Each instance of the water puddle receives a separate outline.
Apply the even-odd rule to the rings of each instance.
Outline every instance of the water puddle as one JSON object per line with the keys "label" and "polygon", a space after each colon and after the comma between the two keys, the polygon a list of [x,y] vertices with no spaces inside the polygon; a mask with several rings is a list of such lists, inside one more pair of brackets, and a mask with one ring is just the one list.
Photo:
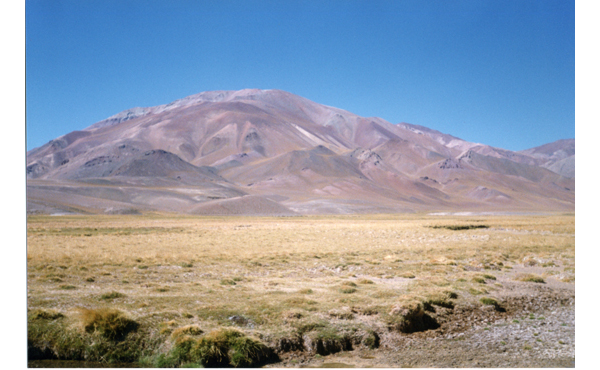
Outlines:
{"label": "water puddle", "polygon": [[137,368],[141,367],[134,363],[108,363],[94,362],[80,361],[58,360],[29,360],[28,363],[28,368]]}
{"label": "water puddle", "polygon": [[340,363],[324,363],[318,368],[354,368],[355,366],[350,364]]}
{"label": "water puddle", "polygon": [[342,363],[333,362],[331,363],[324,363],[318,366],[303,366],[301,367],[310,368],[353,368],[356,366],[354,365]]}

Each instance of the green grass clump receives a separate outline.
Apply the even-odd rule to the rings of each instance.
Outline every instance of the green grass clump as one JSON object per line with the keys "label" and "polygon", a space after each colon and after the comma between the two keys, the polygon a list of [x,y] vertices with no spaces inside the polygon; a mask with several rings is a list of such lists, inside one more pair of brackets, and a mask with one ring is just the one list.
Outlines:
{"label": "green grass clump", "polygon": [[28,313],[28,316],[29,320],[54,320],[65,317],[62,313],[52,310],[39,309],[35,309]]}
{"label": "green grass clump", "polygon": [[357,282],[360,284],[375,284],[372,280],[366,279],[359,279]]}
{"label": "green grass clump", "polygon": [[541,283],[545,283],[545,280],[540,276],[532,274],[524,274],[526,275],[521,275],[517,277],[518,282],[519,281],[528,282]]}
{"label": "green grass clump", "polygon": [[439,295],[435,295],[435,296],[429,298],[425,300],[424,299],[423,305],[424,304],[426,310],[431,311],[431,305],[439,306],[441,307],[453,309],[454,307],[454,303],[447,298],[447,297]]}
{"label": "green grass clump", "polygon": [[77,289],[77,287],[73,285],[62,285],[58,288],[65,290],[73,290]]}
{"label": "green grass clump", "polygon": [[128,333],[137,329],[139,324],[129,318],[121,311],[113,309],[93,309],[81,308],[79,313],[84,329],[88,333],[99,333],[104,337],[111,340],[119,340],[126,336]]}
{"label": "green grass clump", "polygon": [[326,328],[327,324],[324,322],[304,322],[297,325],[296,324],[296,329],[300,335],[319,329]]}
{"label": "green grass clump", "polygon": [[185,335],[197,336],[203,334],[204,332],[199,326],[195,325],[191,324],[193,325],[187,325],[176,329],[171,333],[172,337],[179,337]]}
{"label": "green grass clump", "polygon": [[505,309],[501,307],[501,306],[495,299],[487,297],[482,297],[480,300],[481,303],[485,305],[493,306],[497,312],[498,311],[504,312],[506,310]]}
{"label": "green grass clump", "polygon": [[491,305],[495,306],[499,304],[498,303],[495,299],[492,298],[482,297],[480,300],[481,303],[485,305]]}
{"label": "green grass clump", "polygon": [[473,295],[479,295],[485,293],[481,291],[473,288],[469,288],[469,293]]}
{"label": "green grass clump", "polygon": [[356,288],[350,287],[343,287],[339,289],[339,293],[340,292],[344,294],[351,294],[356,292],[357,290]]}
{"label": "green grass clump", "polygon": [[126,297],[126,295],[122,293],[113,291],[113,292],[106,293],[101,295],[100,298],[102,300],[109,300],[113,299],[122,298]]}
{"label": "green grass clump", "polygon": [[375,349],[379,347],[380,341],[379,335],[375,332],[373,331],[369,331],[363,338],[361,343],[370,349]]}
{"label": "green grass clump", "polygon": [[222,279],[220,282],[221,285],[236,285],[237,283],[232,279]]}
{"label": "green grass clump", "polygon": [[154,362],[154,366],[163,367],[256,367],[264,364],[274,358],[273,351],[256,339],[248,337],[240,331],[229,329],[220,329],[211,332],[199,338],[194,338],[187,335],[176,338],[173,348],[169,354],[158,356]]}

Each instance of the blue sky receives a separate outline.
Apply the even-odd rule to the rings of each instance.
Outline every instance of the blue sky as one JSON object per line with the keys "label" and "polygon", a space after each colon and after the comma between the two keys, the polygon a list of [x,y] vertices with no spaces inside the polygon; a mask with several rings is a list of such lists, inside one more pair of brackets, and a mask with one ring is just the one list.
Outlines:
{"label": "blue sky", "polygon": [[560,139],[575,137],[575,7],[573,1],[560,0],[394,1],[301,1],[67,0],[26,0],[26,76],[27,150],[32,149],[70,131],[81,129],[128,108],[164,104],[201,91],[252,88],[285,90],[323,104],[348,110],[362,116],[378,116],[393,123],[406,122],[426,126],[467,140],[512,150],[522,150]]}

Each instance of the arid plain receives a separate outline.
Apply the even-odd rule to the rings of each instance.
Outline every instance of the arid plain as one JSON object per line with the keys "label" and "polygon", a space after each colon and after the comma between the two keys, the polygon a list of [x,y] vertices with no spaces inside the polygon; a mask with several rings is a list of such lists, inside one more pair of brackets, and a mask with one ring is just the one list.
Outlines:
{"label": "arid plain", "polygon": [[574,366],[575,232],[574,213],[502,215],[436,215],[420,214],[266,217],[213,217],[149,213],[140,215],[80,215],[64,216],[30,215],[27,220],[28,314],[28,346],[30,359],[52,358],[156,366],[236,366],[315,367],[338,366],[377,367],[557,367]]}

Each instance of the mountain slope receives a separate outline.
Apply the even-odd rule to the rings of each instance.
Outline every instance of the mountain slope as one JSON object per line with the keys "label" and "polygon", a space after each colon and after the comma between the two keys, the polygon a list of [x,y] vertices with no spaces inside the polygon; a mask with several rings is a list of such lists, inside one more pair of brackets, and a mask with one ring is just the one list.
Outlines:
{"label": "mountain slope", "polygon": [[130,109],[78,131],[67,134],[27,153],[28,203],[31,211],[60,210],[71,212],[115,212],[115,207],[126,210],[163,210],[173,212],[235,214],[269,214],[383,212],[403,212],[464,209],[528,211],[533,210],[574,210],[574,141],[559,142],[517,153],[470,142],[420,126],[403,123],[394,125],[382,119],[361,117],[347,111],[322,105],[284,91],[247,89],[249,90],[204,92],[156,107]]}
{"label": "mountain slope", "polygon": [[575,178],[575,139],[564,139],[558,141],[519,152],[519,153],[530,156],[536,159],[536,163],[556,173],[569,178]]}

